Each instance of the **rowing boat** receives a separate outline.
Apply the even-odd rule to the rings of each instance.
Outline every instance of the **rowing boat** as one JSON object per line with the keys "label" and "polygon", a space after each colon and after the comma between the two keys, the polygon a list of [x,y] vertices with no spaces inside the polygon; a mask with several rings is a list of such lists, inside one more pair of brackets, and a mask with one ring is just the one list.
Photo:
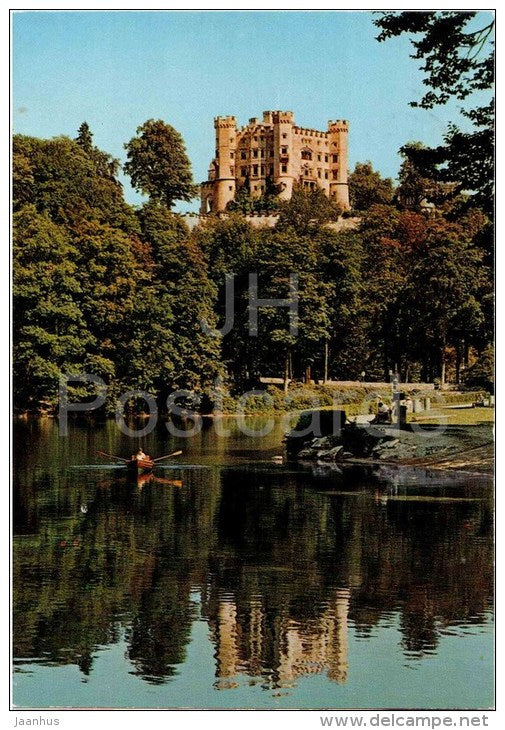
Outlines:
{"label": "rowing boat", "polygon": [[141,474],[146,473],[152,470],[154,466],[154,461],[149,459],[141,459],[133,458],[126,462],[126,465],[129,471],[134,474]]}
{"label": "rowing boat", "polygon": [[126,467],[131,475],[138,475],[150,472],[154,467],[156,462],[159,462],[182,454],[182,450],[178,450],[166,455],[153,459],[147,458],[139,459],[136,455],[132,455],[130,459],[100,451],[96,451],[98,455],[103,457],[112,458],[123,463]]}

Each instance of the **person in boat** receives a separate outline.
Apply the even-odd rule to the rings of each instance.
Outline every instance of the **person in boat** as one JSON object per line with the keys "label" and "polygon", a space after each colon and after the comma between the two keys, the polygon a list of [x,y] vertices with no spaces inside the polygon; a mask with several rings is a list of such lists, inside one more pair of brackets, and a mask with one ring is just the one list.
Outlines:
{"label": "person in boat", "polygon": [[135,456],[135,459],[139,461],[142,460],[148,460],[149,458],[149,456],[145,454],[141,448],[139,448]]}

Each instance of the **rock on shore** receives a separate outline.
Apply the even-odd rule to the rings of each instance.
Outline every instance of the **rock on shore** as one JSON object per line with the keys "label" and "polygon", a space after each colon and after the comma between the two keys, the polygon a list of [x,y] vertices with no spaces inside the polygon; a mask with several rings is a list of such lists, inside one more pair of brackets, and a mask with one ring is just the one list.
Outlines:
{"label": "rock on shore", "polygon": [[399,428],[387,425],[383,426],[350,423],[344,426],[336,433],[314,438],[307,437],[301,440],[295,429],[287,437],[287,449],[291,456],[301,461],[326,462],[358,461],[365,460],[416,465],[435,465],[440,464],[440,468],[464,468],[464,464],[468,462],[470,469],[472,462],[471,454],[479,455],[480,470],[488,471],[492,470],[493,437],[491,428],[486,426],[444,426],[428,425]]}

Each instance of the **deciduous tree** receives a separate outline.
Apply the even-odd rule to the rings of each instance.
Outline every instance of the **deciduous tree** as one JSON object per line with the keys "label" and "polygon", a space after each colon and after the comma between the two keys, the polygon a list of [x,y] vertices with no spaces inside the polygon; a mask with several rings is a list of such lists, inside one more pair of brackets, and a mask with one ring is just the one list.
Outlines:
{"label": "deciduous tree", "polygon": [[182,136],[176,129],[161,120],[150,119],[137,128],[137,135],[124,145],[127,152],[127,161],[124,166],[124,170],[130,177],[134,188],[171,209],[176,200],[188,201],[195,197],[197,189],[192,180],[191,167]]}

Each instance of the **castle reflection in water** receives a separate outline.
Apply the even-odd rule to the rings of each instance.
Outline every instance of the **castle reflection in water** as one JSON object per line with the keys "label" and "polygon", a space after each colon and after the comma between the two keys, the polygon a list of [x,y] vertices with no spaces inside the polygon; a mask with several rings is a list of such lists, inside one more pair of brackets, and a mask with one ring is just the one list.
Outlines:
{"label": "castle reflection in water", "polygon": [[288,687],[293,685],[298,677],[325,672],[329,679],[342,683],[346,681],[348,668],[348,629],[349,589],[337,589],[329,607],[317,619],[309,620],[303,625],[290,619],[278,622],[272,661],[268,659],[269,652],[266,640],[267,630],[267,618],[260,601],[251,601],[241,623],[238,619],[235,601],[220,601],[217,608],[217,616],[211,620],[211,636],[216,648],[216,675],[218,679],[215,685],[218,690],[238,687],[237,677],[243,672],[253,677],[267,676],[271,685],[278,687]]}

